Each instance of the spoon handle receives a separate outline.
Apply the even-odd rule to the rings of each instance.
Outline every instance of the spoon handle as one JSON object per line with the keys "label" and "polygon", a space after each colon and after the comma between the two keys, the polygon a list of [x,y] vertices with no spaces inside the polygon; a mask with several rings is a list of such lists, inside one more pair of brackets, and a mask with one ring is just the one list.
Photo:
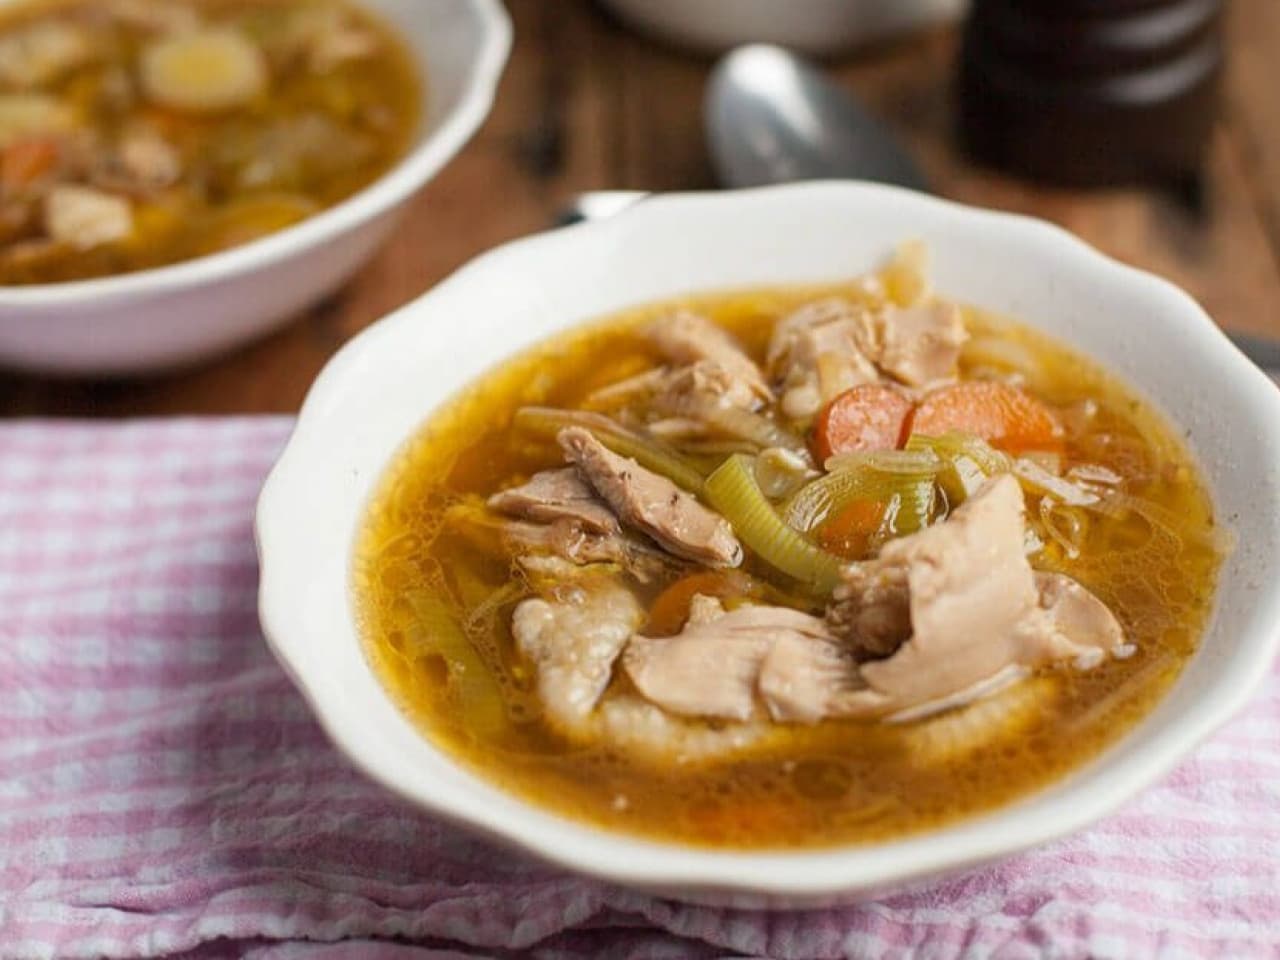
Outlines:
{"label": "spoon handle", "polygon": [[1280,338],[1267,335],[1259,335],[1229,331],[1224,331],[1230,340],[1254,363],[1273,375],[1280,374]]}
{"label": "spoon handle", "polygon": [[565,226],[581,222],[608,218],[632,206],[649,195],[647,191],[619,190],[591,191],[578,194],[558,214],[555,221],[557,226]]}

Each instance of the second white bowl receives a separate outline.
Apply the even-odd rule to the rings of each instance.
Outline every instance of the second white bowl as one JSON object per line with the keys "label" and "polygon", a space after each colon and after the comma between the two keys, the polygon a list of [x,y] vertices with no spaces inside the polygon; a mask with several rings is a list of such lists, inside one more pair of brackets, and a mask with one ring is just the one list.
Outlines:
{"label": "second white bowl", "polygon": [[0,289],[0,366],[69,374],[121,374],[153,371],[194,362],[271,331],[346,281],[375,252],[395,226],[408,201],[465,145],[487,115],[511,45],[511,23],[498,0],[361,0],[398,30],[419,66],[426,92],[419,138],[407,155],[379,180],[342,203],[281,232],[228,251],[166,267],[101,279]]}

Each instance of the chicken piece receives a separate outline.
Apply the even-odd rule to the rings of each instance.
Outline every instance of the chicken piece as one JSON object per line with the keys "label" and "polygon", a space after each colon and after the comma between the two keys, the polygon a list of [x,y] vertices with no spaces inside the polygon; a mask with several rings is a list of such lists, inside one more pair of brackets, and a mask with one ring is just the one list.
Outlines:
{"label": "chicken piece", "polygon": [[806,305],[780,321],[776,327],[767,352],[767,363],[771,376],[781,383],[781,407],[786,416],[798,421],[806,421],[815,416],[824,404],[851,387],[877,381],[879,375],[871,358],[878,350],[877,329],[868,310],[841,299],[829,299]]}
{"label": "chicken piece", "polygon": [[153,129],[141,125],[131,127],[122,134],[113,151],[101,151],[91,164],[91,176],[93,184],[107,191],[139,197],[146,197],[172,186],[179,180],[182,172],[182,162],[178,151]]}
{"label": "chicken piece", "polygon": [[[827,622],[840,632],[860,623],[861,609],[903,603],[901,584],[904,578],[911,636],[890,657],[861,665],[860,674],[868,689],[840,698],[840,712],[855,716],[877,716],[909,710],[920,716],[934,703],[949,708],[987,693],[994,678],[1011,667],[1029,670],[1069,658],[1084,667],[1095,663],[1124,638],[1109,611],[1080,585],[1056,575],[1037,578],[1023,553],[1024,503],[1019,483],[1008,474],[989,481],[944,523],[887,544],[875,560],[851,566]],[[857,645],[865,641],[856,631],[844,635]],[[877,592],[874,599],[859,590],[867,585]],[[885,643],[893,632],[887,630],[877,639]]]}
{"label": "chicken piece", "polygon": [[1037,571],[1035,575],[1039,604],[1045,616],[1031,619],[1031,630],[1035,635],[1027,638],[1030,643],[1049,645],[1046,655],[1056,659],[1076,655],[1081,667],[1088,668],[1099,663],[1108,651],[1114,652],[1126,644],[1123,629],[1110,609],[1079,582],[1063,574]]}
{"label": "chicken piece", "polygon": [[532,598],[519,603],[512,615],[512,631],[519,652],[531,661],[536,669],[538,693],[548,718],[559,727],[570,730],[581,728],[601,697],[612,675],[613,662],[643,618],[645,613],[632,592],[612,578],[600,577],[558,589],[552,599]]}
{"label": "chicken piece", "polygon": [[859,660],[879,659],[893,654],[911,635],[907,566],[903,564],[873,562],[849,564],[842,572],[842,583],[834,590],[833,603],[828,607],[827,619],[832,631],[841,637]]}
{"label": "chicken piece", "polygon": [[36,21],[23,28],[9,31],[0,37],[0,87],[33,90],[55,82],[73,70],[93,60],[98,53],[92,34],[84,27],[51,19]]}
{"label": "chicken piece", "polygon": [[561,431],[558,436],[560,446],[585,479],[610,506],[621,521],[643,532],[675,556],[718,567],[737,567],[743,560],[743,550],[728,522],[667,479],[611,451],[584,428],[572,427]]}
{"label": "chicken piece", "polygon": [[710,623],[724,616],[726,611],[720,598],[703,594],[694,594],[690,600],[689,610],[686,623],[690,625],[702,625]]}
{"label": "chicken piece", "polygon": [[958,371],[957,366],[961,348],[968,338],[959,309],[951,304],[936,303],[919,305],[904,309],[890,307],[878,316],[880,351],[875,361],[882,370],[907,385],[918,386],[956,378]]}
{"label": "chicken piece", "polygon": [[760,666],[758,689],[772,718],[779,722],[815,723],[827,716],[840,716],[847,710],[843,702],[848,695],[866,687],[859,675],[857,663],[842,645],[832,640],[784,632],[776,638]]}
{"label": "chicken piece", "polygon": [[181,175],[182,167],[181,159],[176,149],[155,131],[144,127],[135,127],[125,133],[118,146],[118,155],[121,168],[141,190],[161,189],[175,184]]}
{"label": "chicken piece", "polygon": [[45,198],[44,211],[44,227],[50,239],[83,250],[125,239],[132,234],[134,226],[132,207],[127,200],[95,189],[74,185],[60,185],[53,188]]}
{"label": "chicken piece", "polygon": [[487,506],[501,513],[543,523],[550,523],[564,519],[575,521],[585,530],[594,533],[616,533],[621,529],[612,511],[597,498],[593,489],[583,481],[576,470],[572,467],[539,472],[523,485],[503,490],[489,498]]}
{"label": "chicken piece", "polygon": [[[711,361],[700,361],[693,364],[668,371],[662,379],[656,383],[652,402],[657,409],[671,416],[686,417],[697,423],[699,409],[709,403],[743,407],[750,407],[754,401],[740,403],[744,395],[740,389],[741,381],[735,379],[726,369]],[[705,425],[698,425],[705,433]]]}
{"label": "chicken piece", "polygon": [[[703,604],[679,635],[665,638],[634,637],[623,654],[623,666],[638,691],[648,700],[670,712],[685,715],[745,721],[756,715],[756,693],[763,665],[777,643],[790,639],[797,644],[830,643],[833,639],[822,620],[787,607],[745,606],[712,618]],[[797,679],[788,670],[797,661],[784,653],[775,663],[769,686],[778,703],[769,703],[770,710],[785,714],[805,712],[792,703],[799,689],[812,692],[817,684]],[[856,668],[850,663],[849,675],[856,681]],[[816,692],[817,705],[826,702]]]}
{"label": "chicken piece", "polygon": [[558,557],[580,566],[601,563],[618,564],[643,583],[656,578],[670,570],[670,561],[664,554],[642,541],[625,533],[592,533],[571,519],[563,519],[549,524],[543,524],[509,521],[501,524],[500,535],[507,549],[521,560],[527,555]]}
{"label": "chicken piece", "polygon": [[650,339],[669,361],[680,366],[702,365],[705,372],[714,366],[723,380],[716,386],[719,396],[732,406],[751,409],[763,402],[771,402],[773,396],[759,368],[729,333],[705,318],[687,311],[682,311],[653,323],[648,332]]}

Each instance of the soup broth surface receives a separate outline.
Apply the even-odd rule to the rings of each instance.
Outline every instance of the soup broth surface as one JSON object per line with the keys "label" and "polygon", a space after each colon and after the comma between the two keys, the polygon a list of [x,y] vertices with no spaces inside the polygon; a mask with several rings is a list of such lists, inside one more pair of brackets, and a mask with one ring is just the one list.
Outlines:
{"label": "soup broth surface", "polygon": [[[961,357],[961,379],[1001,374],[1003,365],[1031,368],[1025,388],[1061,412],[1067,429],[1065,460],[1102,466],[1124,477],[1123,490],[1153,507],[1145,514],[1091,517],[1075,558],[1054,541],[1031,560],[1034,567],[1068,573],[1113,609],[1135,649],[1127,659],[1111,659],[1092,670],[1048,669],[987,699],[916,722],[894,724],[840,721],[780,726],[753,748],[725,760],[687,763],[635,756],[605,744],[570,743],[544,723],[530,666],[515,650],[509,623],[514,605],[532,593],[519,568],[450,528],[444,519],[450,506],[562,463],[558,449],[512,428],[512,416],[524,404],[574,408],[594,391],[661,362],[641,331],[653,320],[681,308],[696,310],[734,333],[758,361],[776,321],[801,304],[830,295],[860,298],[860,284],[771,289],[696,297],[644,307],[557,336],[488,373],[430,417],[391,465],[368,510],[354,559],[354,588],[368,660],[395,701],[426,737],[484,778],[567,817],[631,834],[709,847],[795,848],[875,841],[911,834],[1008,803],[1077,768],[1122,736],[1162,698],[1194,651],[1209,613],[1220,553],[1209,501],[1190,457],[1170,425],[1128,388],[1090,361],[1027,327],[968,308],[962,313],[972,339]],[[668,583],[661,580],[636,587],[648,604]],[[451,652],[460,636],[467,646],[461,663]],[[751,574],[769,579],[768,569],[748,562]],[[448,645],[439,642],[442,629],[456,634]]]}

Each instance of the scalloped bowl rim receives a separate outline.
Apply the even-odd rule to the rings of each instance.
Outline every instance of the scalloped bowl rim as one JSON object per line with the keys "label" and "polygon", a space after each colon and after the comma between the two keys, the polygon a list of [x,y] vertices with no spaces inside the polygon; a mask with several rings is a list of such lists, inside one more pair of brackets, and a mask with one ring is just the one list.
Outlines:
{"label": "scalloped bowl rim", "polygon": [[[608,221],[579,225],[506,244],[472,261],[431,292],[357,336],[321,372],[303,406],[295,431],[263,488],[255,527],[261,564],[260,615],[267,640],[336,745],[368,776],[424,808],[555,863],[600,878],[678,896],[764,896],[764,905],[814,903],[887,888],[1005,856],[1080,829],[1106,815],[1169,771],[1190,750],[1244,706],[1262,681],[1280,640],[1280,510],[1242,532],[1261,584],[1233,656],[1214,658],[1208,691],[1178,716],[1164,710],[1186,678],[1190,666],[1157,708],[1099,757],[1036,793],[989,812],[888,842],[790,851],[713,850],[638,838],[567,819],[533,805],[466,771],[423,738],[431,751],[460,773],[461,786],[425,786],[354,730],[340,689],[327,682],[325,663],[313,656],[283,572],[288,564],[312,564],[284,516],[286,505],[333,445],[324,429],[343,389],[372,373],[375,354],[386,354],[439,304],[466,299],[468,291],[529,270],[629,236],[650,238],[679,229],[682,218],[755,217],[763,223],[793,207],[829,211],[893,203],[913,223],[949,223],[953,229],[1093,277],[1097,285],[1146,303],[1186,345],[1178,352],[1210,362],[1219,388],[1254,419],[1264,454],[1280,452],[1280,391],[1236,350],[1192,298],[1164,280],[1117,262],[1056,226],[1028,217],[979,209],[878,184],[814,183],[719,194],[676,194],[655,197]],[[1280,503],[1280,480],[1273,469],[1259,480],[1264,498]],[[488,361],[491,367],[514,351],[495,348]],[[1123,767],[1105,762],[1117,752],[1126,753]],[[1132,741],[1142,741],[1142,753],[1125,752]],[[1205,637],[1219,630],[1217,609]],[[565,330],[583,318],[573,317],[558,326]],[[420,409],[420,420],[443,398]]]}

